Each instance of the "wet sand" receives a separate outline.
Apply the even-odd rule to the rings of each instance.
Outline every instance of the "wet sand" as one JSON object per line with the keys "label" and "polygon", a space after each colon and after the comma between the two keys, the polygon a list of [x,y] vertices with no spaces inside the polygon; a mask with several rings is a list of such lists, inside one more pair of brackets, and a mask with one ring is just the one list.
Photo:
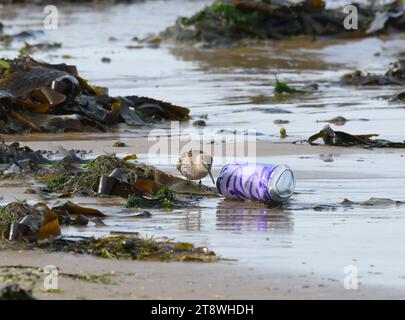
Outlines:
{"label": "wet sand", "polygon": [[68,254],[33,252],[0,252],[0,267],[6,265],[18,265],[42,268],[48,265],[56,265],[61,273],[86,274],[96,275],[111,274],[111,284],[91,283],[85,281],[68,279],[62,276],[59,280],[60,291],[55,293],[43,292],[43,278],[37,280],[34,295],[41,299],[190,299],[194,300],[209,299],[322,299],[403,299],[403,292],[381,286],[377,288],[364,286],[356,290],[348,290],[344,289],[343,283],[335,279],[327,278],[309,274],[302,274],[296,275],[271,271],[264,272],[260,270],[238,266],[237,262],[224,262],[207,264],[189,263],[173,263],[122,261],[112,261],[98,258]]}
{"label": "wet sand", "polygon": [[[221,198],[202,200],[196,208],[168,211],[151,209],[152,219],[135,220],[127,215],[139,212],[124,209],[125,199],[113,197],[103,199],[79,197],[69,199],[83,205],[97,208],[106,214],[105,227],[89,226],[84,228],[67,227],[62,230],[64,234],[87,236],[94,235],[102,236],[114,231],[138,232],[143,236],[168,237],[209,247],[222,257],[236,261],[207,264],[157,263],[100,260],[96,258],[61,254],[0,252],[6,259],[0,261],[42,266],[55,260],[61,269],[71,270],[73,260],[87,271],[98,274],[113,270],[121,272],[119,285],[105,287],[96,294],[86,287],[94,288],[94,284],[64,281],[61,290],[66,293],[43,296],[39,291],[39,298],[68,298],[85,295],[89,298],[250,298],[328,299],[365,298],[404,298],[405,291],[401,240],[405,221],[401,214],[403,206],[388,205],[366,207],[356,206],[349,208],[341,206],[340,202],[345,198],[357,201],[364,201],[371,197],[386,197],[388,192],[394,200],[404,200],[400,186],[405,182],[405,176],[399,175],[395,167],[403,161],[404,152],[400,150],[370,150],[358,148],[334,148],[322,146],[258,143],[258,160],[290,164],[296,173],[297,179],[296,193],[283,209],[270,209],[263,205],[254,203],[225,201]],[[0,182],[4,203],[15,200],[44,201],[52,204],[66,200],[45,198],[40,194],[23,194],[27,187],[39,187],[31,181],[9,181]],[[359,290],[345,290],[342,285],[345,278],[344,267],[353,264],[358,270]],[[150,143],[140,138],[125,141],[129,146],[121,154],[139,152],[140,160],[149,161],[145,154]],[[119,152],[110,147],[114,139],[94,143],[80,140],[80,148],[93,147],[93,152]],[[42,142],[26,142],[32,148],[55,149],[62,141]],[[177,174],[172,164],[157,165],[165,171]],[[133,269],[139,270],[141,280],[125,273]],[[74,147],[78,141],[62,143],[66,148]],[[139,290],[131,291],[133,282],[140,283]],[[220,165],[214,165],[214,176],[218,174]],[[383,165],[385,170],[375,170]]]}

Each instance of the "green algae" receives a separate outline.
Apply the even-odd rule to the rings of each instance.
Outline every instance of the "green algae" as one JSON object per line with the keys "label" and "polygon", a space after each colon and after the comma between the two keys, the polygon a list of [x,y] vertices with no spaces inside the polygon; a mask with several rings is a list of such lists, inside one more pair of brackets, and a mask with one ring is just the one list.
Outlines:
{"label": "green algae", "polygon": [[259,13],[250,11],[243,10],[237,9],[233,3],[216,2],[208,6],[206,6],[204,10],[198,13],[192,18],[190,22],[195,22],[199,20],[208,16],[213,16],[220,17],[226,26],[232,26],[243,25],[254,28],[257,27],[258,23]]}
{"label": "green algae", "polygon": [[125,207],[128,208],[139,208],[140,206],[140,202],[138,198],[138,197],[133,196],[129,196],[126,203]]}
{"label": "green algae", "polygon": [[169,202],[175,199],[175,197],[174,193],[170,187],[168,186],[164,186],[160,189],[159,189],[155,196],[156,199],[163,199],[169,201]]}
{"label": "green algae", "polygon": [[214,262],[219,260],[213,251],[208,250],[207,248],[197,247],[190,243],[184,242],[174,242],[170,240],[159,241],[152,237],[143,238],[139,236],[133,236],[119,235],[117,236],[108,236],[97,239],[93,237],[81,237],[74,239],[61,237],[37,243],[37,247],[51,251],[56,251],[69,252],[83,254],[88,254],[107,259],[118,260],[122,259],[127,260],[156,261],[187,261]]}
{"label": "green algae", "polygon": [[290,86],[285,82],[283,82],[279,81],[276,77],[276,82],[275,84],[274,91],[276,94],[291,93],[296,93],[300,92],[300,91]]}
{"label": "green algae", "polygon": [[263,17],[259,12],[250,10],[238,9],[233,3],[215,2],[212,4],[207,6],[202,10],[189,18],[183,18],[179,21],[185,26],[190,26],[194,24],[204,24],[205,22],[210,20],[219,21],[222,26],[227,29],[241,29],[246,32],[253,34],[259,34],[259,28]]}
{"label": "green algae", "polygon": [[65,175],[59,175],[61,176],[49,177],[45,180],[45,184],[47,188],[52,190],[56,192],[63,191],[64,185],[71,180],[75,176]]}

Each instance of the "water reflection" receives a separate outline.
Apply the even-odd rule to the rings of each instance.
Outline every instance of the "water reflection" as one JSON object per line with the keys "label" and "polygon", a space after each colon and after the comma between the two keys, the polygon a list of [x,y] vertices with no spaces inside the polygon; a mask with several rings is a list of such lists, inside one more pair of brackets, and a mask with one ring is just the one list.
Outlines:
{"label": "water reflection", "polygon": [[262,232],[273,231],[292,232],[294,228],[294,221],[291,213],[281,208],[269,208],[264,205],[251,202],[243,202],[222,200],[218,204],[216,215],[216,230],[239,231],[255,231]]}
{"label": "water reflection", "polygon": [[201,208],[196,210],[190,211],[186,211],[186,213],[182,215],[182,217],[180,221],[179,222],[179,230],[192,231],[201,231],[204,226],[204,222],[202,220],[202,212]]}
{"label": "water reflection", "polygon": [[175,47],[170,48],[170,53],[180,60],[190,62],[197,62],[201,70],[213,72],[218,69],[230,69],[231,73],[241,73],[246,74],[249,68],[254,75],[255,71],[272,69],[291,70],[326,70],[338,67],[330,63],[325,63],[320,57],[320,53],[316,51],[330,45],[331,41],[315,42],[308,41],[294,41],[293,45],[289,42],[278,42],[269,47],[239,48],[224,48],[212,50],[200,50],[195,48]]}

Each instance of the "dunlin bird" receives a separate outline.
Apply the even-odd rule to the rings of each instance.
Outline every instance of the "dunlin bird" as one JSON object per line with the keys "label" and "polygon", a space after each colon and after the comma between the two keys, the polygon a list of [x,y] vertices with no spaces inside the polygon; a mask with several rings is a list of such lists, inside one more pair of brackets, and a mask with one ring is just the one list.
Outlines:
{"label": "dunlin bird", "polygon": [[187,152],[182,153],[176,166],[177,170],[188,180],[200,180],[201,185],[201,179],[209,175],[215,185],[215,182],[211,171],[213,159],[212,156],[200,150],[190,150]]}

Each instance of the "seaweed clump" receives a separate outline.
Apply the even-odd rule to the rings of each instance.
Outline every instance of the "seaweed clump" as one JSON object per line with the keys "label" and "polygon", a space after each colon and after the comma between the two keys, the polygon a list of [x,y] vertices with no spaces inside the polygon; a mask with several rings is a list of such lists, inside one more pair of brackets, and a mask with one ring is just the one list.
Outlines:
{"label": "seaweed clump", "polygon": [[279,81],[276,77],[276,81],[274,89],[275,94],[287,94],[303,92],[290,86],[285,82],[283,82]]}
{"label": "seaweed clump", "polygon": [[378,74],[366,73],[360,70],[356,70],[352,72],[344,74],[340,80],[340,84],[347,85],[366,86],[371,85],[369,86],[394,85],[405,85],[405,59],[399,59],[391,64],[384,74]]}
{"label": "seaweed clump", "polygon": [[89,254],[100,257],[110,259],[121,259],[151,261],[188,261],[213,262],[218,260],[214,252],[209,250],[205,247],[196,247],[190,243],[168,241],[158,241],[152,238],[143,238],[136,236],[121,236],[109,236],[96,239],[93,237],[61,237],[38,243],[38,247],[52,251],[72,252],[82,254]]}
{"label": "seaweed clump", "polygon": [[18,202],[12,202],[0,209],[0,240],[5,240],[21,242],[36,242],[40,240],[53,238],[61,235],[61,225],[74,225],[84,221],[87,223],[80,223],[85,226],[91,220],[97,223],[101,223],[98,218],[105,217],[103,213],[96,209],[83,207],[72,202],[68,201],[62,205],[57,206],[50,208],[45,204],[40,202],[34,205],[30,205],[23,200]]}
{"label": "seaweed clump", "polygon": [[44,191],[48,192],[65,193],[72,193],[86,195],[113,195],[128,198],[132,197],[133,201],[129,201],[128,207],[137,207],[137,203],[145,207],[155,207],[176,206],[184,204],[181,203],[176,204],[175,194],[193,194],[214,196],[216,194],[215,190],[206,186],[199,186],[196,184],[187,184],[186,180],[166,173],[150,165],[136,162],[129,162],[117,157],[116,155],[101,155],[94,160],[86,163],[82,166],[82,170],[78,171],[74,170],[74,175],[71,167],[64,167],[59,170],[54,170],[42,176],[37,177],[38,180],[45,183]]}
{"label": "seaweed clump", "polygon": [[132,195],[128,197],[127,202],[125,206],[127,208],[146,208],[167,209],[169,210],[175,208],[182,208],[194,205],[194,203],[180,200],[176,197],[174,193],[169,186],[164,186],[152,197],[144,197],[136,196]]}
{"label": "seaweed clump", "polygon": [[[171,240],[158,241],[153,238],[142,238],[137,235],[126,235],[108,236],[100,238],[90,237],[71,237],[62,235],[60,225],[67,225],[74,224],[81,217],[95,219],[105,215],[96,209],[82,207],[69,201],[59,207],[48,208],[43,202],[32,206],[24,202],[13,202],[0,210],[0,249],[31,249],[40,248],[52,251],[72,252],[83,254],[88,254],[104,258],[157,261],[188,261],[211,262],[218,260],[214,252],[204,247],[195,247],[192,243],[180,242],[175,242]],[[167,197],[167,189],[161,192]],[[74,221],[72,216],[77,217]]]}
{"label": "seaweed clump", "polygon": [[377,134],[368,134],[354,135],[341,131],[335,131],[327,124],[322,130],[308,138],[308,142],[313,145],[316,145],[315,140],[322,139],[325,145],[340,146],[344,147],[359,146],[366,148],[405,148],[405,142],[393,142],[388,140],[382,139],[371,139],[374,137],[379,135]]}
{"label": "seaweed clump", "polygon": [[24,202],[13,202],[0,209],[0,240],[5,239],[12,241],[23,241],[34,242],[43,239],[54,237],[61,234],[60,224],[57,215],[43,203],[37,203],[34,207]]}
{"label": "seaweed clump", "polygon": [[137,96],[113,97],[108,94],[108,89],[89,84],[86,80],[79,75],[75,66],[64,64],[51,64],[36,61],[28,56],[11,60],[3,60],[0,64],[0,133],[48,132],[71,131],[106,131],[110,128],[120,123],[125,123],[130,126],[141,126],[151,123],[169,120],[185,121],[189,119],[189,109],[150,98]]}
{"label": "seaweed clump", "polygon": [[405,29],[405,15],[401,8],[394,5],[375,6],[355,4],[358,10],[358,30],[347,30],[341,26],[347,15],[342,8],[332,9],[325,9],[325,1],[304,0],[294,3],[285,1],[267,0],[219,0],[188,18],[179,18],[174,26],[170,27],[161,33],[162,37],[183,41],[201,42],[212,45],[228,45],[241,41],[252,40],[281,39],[296,36],[306,35],[313,36],[343,36],[350,37],[354,35],[359,36],[364,36],[368,34],[395,30],[400,31]]}
{"label": "seaweed clump", "polygon": [[32,291],[21,288],[19,284],[12,284],[5,287],[0,290],[0,300],[36,300],[32,295]]}

